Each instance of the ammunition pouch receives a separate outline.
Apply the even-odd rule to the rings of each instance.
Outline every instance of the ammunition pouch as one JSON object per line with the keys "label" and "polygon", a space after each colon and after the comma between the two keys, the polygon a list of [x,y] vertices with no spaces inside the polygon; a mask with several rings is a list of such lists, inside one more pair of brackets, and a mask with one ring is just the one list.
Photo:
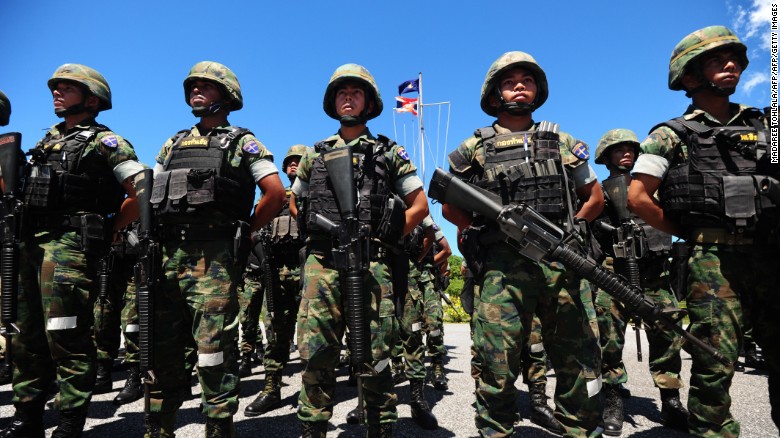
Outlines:
{"label": "ammunition pouch", "polygon": [[150,201],[158,215],[177,214],[191,214],[206,207],[216,208],[227,216],[233,218],[240,218],[246,216],[243,206],[247,204],[245,191],[237,181],[219,176],[214,169],[186,168],[160,172],[155,178]]}
{"label": "ammunition pouch", "polygon": [[670,287],[678,301],[685,299],[687,292],[687,283],[689,272],[689,267],[690,247],[687,243],[680,241],[672,243],[671,252],[671,262],[669,270]]}
{"label": "ammunition pouch", "polygon": [[86,254],[94,254],[103,255],[107,253],[110,245],[107,231],[111,229],[106,220],[101,215],[95,214],[85,214],[80,217],[80,238],[82,251]]}
{"label": "ammunition pouch", "polygon": [[27,177],[24,184],[24,196],[26,208],[30,211],[35,211],[56,208],[56,205],[59,182],[56,172],[52,166],[48,164],[30,166],[30,173]]}

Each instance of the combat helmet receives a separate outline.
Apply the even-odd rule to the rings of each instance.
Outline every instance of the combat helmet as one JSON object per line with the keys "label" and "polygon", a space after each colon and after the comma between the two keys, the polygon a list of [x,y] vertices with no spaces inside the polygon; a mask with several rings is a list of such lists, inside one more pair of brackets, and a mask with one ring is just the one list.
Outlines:
{"label": "combat helmet", "polygon": [[[682,39],[675,47],[670,58],[669,68],[668,87],[672,90],[683,90],[682,79],[689,68],[697,66],[694,62],[701,58],[701,56],[711,51],[726,48],[730,48],[736,51],[743,70],[747,68],[749,62],[747,56],[747,48],[731,30],[723,26],[710,26],[693,32]],[[709,84],[704,87],[715,87],[714,84]],[[734,90],[725,90],[730,95]]]}
{"label": "combat helmet", "polygon": [[287,153],[284,158],[282,165],[282,170],[286,173],[288,163],[288,159],[295,157],[301,157],[308,151],[308,147],[302,144],[295,144],[288,149]]}
{"label": "combat helmet", "polygon": [[[100,103],[97,111],[108,110],[112,108],[111,91],[109,86],[104,76],[97,71],[87,66],[80,64],[64,64],[57,69],[47,83],[50,90],[53,91],[56,87],[58,83],[64,80],[75,82],[85,87],[90,93],[98,98]],[[78,104],[66,109],[54,110],[58,116],[63,116],[80,112],[84,110],[82,104]]]}
{"label": "combat helmet", "polygon": [[604,134],[599,141],[595,154],[595,163],[607,165],[609,160],[605,157],[609,149],[613,146],[624,143],[629,143],[634,147],[635,153],[638,157],[640,147],[640,143],[636,135],[632,130],[619,128],[611,130]]}
{"label": "combat helmet", "polygon": [[6,95],[0,89],[0,126],[5,126],[9,123],[10,119],[11,111],[11,105],[10,101]]}
{"label": "combat helmet", "polygon": [[480,104],[483,111],[490,116],[497,116],[498,110],[490,105],[489,100],[490,93],[498,90],[497,83],[501,75],[509,69],[516,67],[521,67],[531,72],[534,76],[536,80],[537,92],[534,102],[527,106],[516,103],[506,104],[498,92],[502,110],[512,111],[516,113],[524,112],[526,113],[531,112],[542,106],[547,99],[548,95],[548,84],[545,72],[538,64],[532,56],[524,52],[518,51],[512,51],[503,54],[492,63],[485,77],[481,91]]}
{"label": "combat helmet", "polygon": [[[374,78],[366,68],[359,64],[345,64],[337,68],[331,77],[325,91],[323,102],[323,109],[327,115],[348,125],[354,125],[366,122],[380,115],[383,109],[383,105],[380,93]],[[341,84],[348,81],[356,81],[364,85],[364,90],[366,94],[366,107],[361,115],[356,118],[339,116],[335,107],[335,100],[336,92]],[[373,108],[369,113],[369,103],[372,99],[374,103]]]}
{"label": "combat helmet", "polygon": [[[222,64],[211,61],[201,61],[194,65],[183,82],[185,102],[189,105],[190,100],[189,95],[192,82],[199,80],[207,80],[215,83],[222,87],[225,97],[228,101],[227,110],[232,111],[240,110],[243,106],[243,100],[239,82],[236,76],[229,68]],[[193,113],[199,117],[210,112],[212,113],[218,111],[222,106],[220,105],[216,106],[212,105],[212,108],[193,108]]]}

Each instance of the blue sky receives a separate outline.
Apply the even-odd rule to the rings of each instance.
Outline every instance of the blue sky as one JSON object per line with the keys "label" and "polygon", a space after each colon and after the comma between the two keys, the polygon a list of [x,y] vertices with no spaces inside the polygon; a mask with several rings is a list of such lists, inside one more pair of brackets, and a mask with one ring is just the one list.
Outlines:
{"label": "blue sky", "polygon": [[[0,3],[0,52],[4,56],[0,87],[12,100],[12,122],[3,130],[23,132],[24,149],[32,147],[50,125],[57,123],[46,82],[58,65],[69,62],[83,63],[99,70],[111,84],[114,108],[97,119],[131,141],[142,161],[151,165],[165,139],[197,122],[185,104],[182,83],[191,66],[202,59],[223,62],[237,74],[242,87],[245,108],[230,115],[231,124],[247,127],[276,155],[278,165],[289,146],[296,143],[312,144],[338,130],[337,123],[322,112],[322,98],[329,76],[341,63],[361,63],[375,75],[386,107],[383,115],[369,123],[372,132],[405,138],[412,143],[413,117],[405,113],[392,118],[398,84],[423,72],[425,102],[451,101],[448,141],[444,142],[446,114],[430,110],[424,120],[432,146],[452,150],[476,129],[492,122],[479,108],[479,90],[489,65],[505,51],[520,50],[531,53],[546,71],[551,95],[534,119],[560,122],[561,129],[588,143],[593,152],[602,133],[617,127],[633,129],[642,138],[654,124],[681,114],[689,102],[682,93],[666,89],[669,56],[676,42],[695,29],[714,24],[729,25],[749,46],[750,64],[732,100],[760,107],[769,106],[769,0],[747,0],[543,2],[510,1],[336,2],[314,1],[277,2],[144,1],[72,1],[68,2],[5,0]],[[442,223],[449,241],[454,243],[455,229]],[[600,177],[607,175],[603,167],[594,165]],[[432,170],[429,159],[426,186]]]}

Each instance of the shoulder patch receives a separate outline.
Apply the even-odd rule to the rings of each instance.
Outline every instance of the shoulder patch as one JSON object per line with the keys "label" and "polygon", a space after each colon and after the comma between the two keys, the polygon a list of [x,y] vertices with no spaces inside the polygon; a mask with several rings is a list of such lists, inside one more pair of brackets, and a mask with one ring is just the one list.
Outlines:
{"label": "shoulder patch", "polygon": [[577,140],[575,144],[570,149],[573,155],[574,155],[582,160],[587,160],[589,157],[589,150],[587,144],[579,140]]}
{"label": "shoulder patch", "polygon": [[409,161],[410,159],[409,155],[403,147],[398,147],[397,152],[398,156],[402,159],[406,161]]}
{"label": "shoulder patch", "polygon": [[106,135],[101,139],[101,143],[110,149],[116,149],[118,145],[118,140],[116,136],[114,135]]}
{"label": "shoulder patch", "polygon": [[246,152],[252,154],[258,154],[260,151],[259,145],[253,140],[249,140],[243,145],[242,149]]}

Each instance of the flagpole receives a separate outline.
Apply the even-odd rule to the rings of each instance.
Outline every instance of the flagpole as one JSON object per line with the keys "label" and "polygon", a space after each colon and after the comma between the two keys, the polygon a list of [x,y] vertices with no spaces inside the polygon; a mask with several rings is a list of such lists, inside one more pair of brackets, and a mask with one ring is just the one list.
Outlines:
{"label": "flagpole", "polygon": [[425,157],[424,134],[423,111],[423,91],[422,74],[423,73],[419,72],[418,77],[418,106],[419,126],[420,148],[421,154],[420,152],[421,161],[420,159],[421,169],[421,178],[425,185]]}

